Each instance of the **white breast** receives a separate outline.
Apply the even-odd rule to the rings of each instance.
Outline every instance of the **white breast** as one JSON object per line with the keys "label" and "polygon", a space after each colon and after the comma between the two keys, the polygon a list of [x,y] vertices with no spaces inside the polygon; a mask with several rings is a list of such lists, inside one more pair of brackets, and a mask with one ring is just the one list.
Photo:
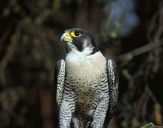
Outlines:
{"label": "white breast", "polygon": [[96,52],[95,54],[87,56],[88,55],[82,54],[82,53],[75,50],[67,54],[66,61],[66,72],[71,76],[74,78],[80,78],[84,79],[88,81],[89,80],[91,81],[92,79],[96,79],[99,75],[105,72],[106,68],[106,58],[100,53],[102,52]]}

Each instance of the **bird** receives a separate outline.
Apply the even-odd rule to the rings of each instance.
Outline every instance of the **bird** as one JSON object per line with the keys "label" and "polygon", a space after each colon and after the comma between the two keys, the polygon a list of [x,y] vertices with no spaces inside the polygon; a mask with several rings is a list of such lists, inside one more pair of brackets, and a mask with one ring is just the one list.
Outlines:
{"label": "bird", "polygon": [[111,59],[107,59],[98,49],[95,43],[93,36],[86,30],[82,28],[73,28],[65,30],[61,37],[61,42],[65,45],[67,53],[66,54],[65,59],[58,60],[55,66],[55,76],[54,80],[55,92],[55,96],[57,119],[57,123],[58,121],[57,127],[60,128],[107,128],[109,122],[116,110],[116,105],[117,107],[119,88],[118,90],[119,81],[116,63]]}

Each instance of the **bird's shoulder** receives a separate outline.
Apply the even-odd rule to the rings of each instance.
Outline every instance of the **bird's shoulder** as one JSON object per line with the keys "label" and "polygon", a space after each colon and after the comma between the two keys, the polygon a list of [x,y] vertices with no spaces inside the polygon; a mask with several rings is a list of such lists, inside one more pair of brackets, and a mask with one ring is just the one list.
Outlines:
{"label": "bird's shoulder", "polygon": [[55,73],[57,73],[63,68],[65,68],[65,63],[64,59],[61,59],[57,61],[55,65]]}

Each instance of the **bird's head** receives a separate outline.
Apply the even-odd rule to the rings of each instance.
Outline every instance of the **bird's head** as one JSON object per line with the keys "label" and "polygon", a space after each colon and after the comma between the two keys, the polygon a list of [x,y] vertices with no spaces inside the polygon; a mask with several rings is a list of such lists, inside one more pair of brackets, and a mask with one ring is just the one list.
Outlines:
{"label": "bird's head", "polygon": [[91,54],[95,52],[96,51],[96,47],[95,42],[93,38],[90,33],[83,29],[79,28],[72,28],[74,29],[69,29],[65,30],[65,31],[61,37],[61,42],[65,43],[66,45],[67,52],[71,51],[72,50],[76,50],[80,52],[88,52],[86,53]]}

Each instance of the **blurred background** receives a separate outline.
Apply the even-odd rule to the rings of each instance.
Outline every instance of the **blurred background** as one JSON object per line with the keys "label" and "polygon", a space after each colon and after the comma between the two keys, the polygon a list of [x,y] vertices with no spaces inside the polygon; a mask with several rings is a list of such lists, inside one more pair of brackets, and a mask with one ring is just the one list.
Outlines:
{"label": "blurred background", "polygon": [[0,128],[55,128],[54,109],[54,89],[53,91],[54,66],[57,60],[65,57],[66,52],[64,46],[60,42],[60,37],[66,28],[81,27],[86,29],[91,32],[99,48],[106,57],[116,60],[119,68],[120,80],[120,93],[117,111],[109,125],[112,128],[138,128],[144,124],[152,122],[157,125],[162,125],[163,121],[162,117],[163,99],[163,56],[162,46],[163,42],[163,0],[0,0]]}

